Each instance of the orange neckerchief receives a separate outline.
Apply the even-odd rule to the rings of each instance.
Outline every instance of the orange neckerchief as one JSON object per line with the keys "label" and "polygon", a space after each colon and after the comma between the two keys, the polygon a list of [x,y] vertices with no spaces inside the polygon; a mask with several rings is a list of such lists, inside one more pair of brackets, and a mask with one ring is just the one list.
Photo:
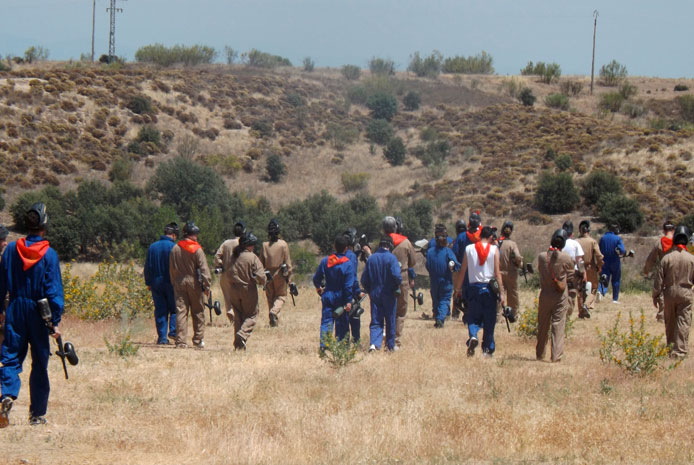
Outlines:
{"label": "orange neckerchief", "polygon": [[27,246],[25,237],[16,241],[16,245],[17,251],[23,263],[23,270],[26,271],[40,261],[46,253],[49,248],[49,242],[45,239]]}
{"label": "orange neckerchief", "polygon": [[178,242],[178,245],[184,250],[192,254],[196,252],[197,250],[201,248],[200,244],[196,241],[188,239],[183,239]]}
{"label": "orange neckerchief", "polygon": [[673,245],[673,239],[664,236],[660,239],[663,252],[667,253],[672,247]]}
{"label": "orange neckerchief", "polygon": [[468,240],[472,243],[477,243],[480,241],[481,229],[482,229],[481,224],[478,228],[476,232],[472,233],[471,234],[469,230],[466,232]]}
{"label": "orange neckerchief", "polygon": [[390,236],[393,240],[393,243],[395,247],[396,247],[405,240],[407,239],[407,237],[399,234],[393,233],[391,233]]}
{"label": "orange neckerchief", "polygon": [[[488,257],[488,255],[491,249],[491,244],[489,243],[484,244],[480,242],[476,242],[474,245],[477,253],[480,267],[484,265]],[[486,244],[486,249],[485,247]]]}
{"label": "orange neckerchief", "polygon": [[686,251],[687,249],[686,245],[678,244],[675,246],[679,249],[684,250]]}
{"label": "orange neckerchief", "polygon": [[327,266],[328,268],[345,263],[349,261],[349,258],[345,256],[339,257],[335,254],[333,254],[328,257]]}

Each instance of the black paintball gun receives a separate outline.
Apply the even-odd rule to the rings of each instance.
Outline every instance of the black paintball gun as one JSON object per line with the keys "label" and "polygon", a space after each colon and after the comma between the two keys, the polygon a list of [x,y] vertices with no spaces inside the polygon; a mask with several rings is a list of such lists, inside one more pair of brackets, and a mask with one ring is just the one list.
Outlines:
{"label": "black paintball gun", "polygon": [[414,304],[414,311],[416,314],[417,308],[416,310],[417,304],[423,307],[424,299],[423,301],[424,296],[421,292],[417,293],[416,292],[416,284],[412,289],[411,295],[409,296],[413,298]]}
{"label": "black paintball gun", "polygon": [[264,272],[266,280],[263,286],[263,291],[267,291],[267,287],[272,279],[273,279],[272,275],[269,270],[265,270]]}
{"label": "black paintball gun", "polygon": [[354,253],[358,256],[359,260],[365,263],[368,258],[364,252],[364,247],[369,247],[368,239],[366,234],[362,234],[359,238],[357,243],[354,247]]}
{"label": "black paintball gun", "polygon": [[365,311],[362,304],[366,298],[366,293],[361,298],[357,299],[353,299],[352,305],[351,309],[349,313],[349,318],[359,318]]}
{"label": "black paintball gun", "polygon": [[[525,263],[518,267],[519,274],[524,278],[526,285],[528,281],[527,278],[527,274],[531,274],[535,273],[533,268],[532,263]],[[516,254],[512,249],[511,254],[510,260],[515,262],[516,258]]]}
{"label": "black paintball gun", "polygon": [[618,247],[614,250],[621,259],[632,258],[635,256],[635,251],[632,249],[631,249],[627,251],[622,255],[620,249],[619,251],[619,247]]}
{"label": "black paintball gun", "polygon": [[[221,305],[219,301],[212,301],[212,294],[210,289],[208,297],[207,302],[203,302],[204,306],[209,309],[210,319],[210,324],[212,324],[212,313],[213,309],[217,316],[221,315]],[[196,270],[197,277],[203,289],[205,288],[204,283],[203,277],[200,268]],[[217,268],[215,268],[215,273],[218,273]]]}
{"label": "black paintball gun", "polygon": [[292,301],[294,307],[296,306],[295,301],[295,296],[299,295],[297,286],[292,282],[290,282],[289,277],[289,271],[287,263],[283,263],[280,268],[282,274],[286,281]]}
{"label": "black paintball gun", "polygon": [[[497,301],[501,302],[501,296],[500,287],[498,281],[493,277],[488,284],[489,289],[495,297]],[[515,322],[515,317],[511,307],[505,306],[502,311],[502,315],[504,316],[506,323],[508,332],[510,333],[510,322]]]}
{"label": "black paintball gun", "polygon": [[[62,336],[57,336],[56,343],[59,349],[54,353],[61,358],[65,379],[69,379],[66,363],[65,364],[66,359],[72,366],[76,366],[78,364],[79,360],[73,344],[69,342],[63,343]],[[52,314],[48,300],[44,298],[37,301],[37,306],[40,316],[48,329],[50,334],[54,334],[55,332],[52,320]]]}

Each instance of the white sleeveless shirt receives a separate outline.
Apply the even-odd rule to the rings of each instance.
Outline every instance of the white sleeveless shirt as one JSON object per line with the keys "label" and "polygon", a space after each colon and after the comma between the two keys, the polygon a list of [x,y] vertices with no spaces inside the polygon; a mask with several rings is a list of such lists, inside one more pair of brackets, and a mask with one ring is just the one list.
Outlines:
{"label": "white sleeveless shirt", "polygon": [[490,250],[484,265],[480,265],[477,252],[474,244],[471,244],[466,247],[465,252],[467,260],[467,268],[468,278],[470,283],[487,283],[495,276],[494,269],[494,258],[498,251],[498,247],[494,245],[490,245]]}

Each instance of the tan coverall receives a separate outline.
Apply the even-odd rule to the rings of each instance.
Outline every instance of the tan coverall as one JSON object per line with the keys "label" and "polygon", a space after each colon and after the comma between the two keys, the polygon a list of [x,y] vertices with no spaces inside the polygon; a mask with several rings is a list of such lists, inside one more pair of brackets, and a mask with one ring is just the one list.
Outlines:
{"label": "tan coverall", "polygon": [[235,346],[240,339],[244,342],[248,339],[255,326],[258,313],[258,292],[256,284],[264,285],[266,281],[263,265],[258,257],[251,251],[244,249],[236,259],[232,255],[231,268],[231,301],[235,315],[234,321],[235,339]]}
{"label": "tan coverall", "polygon": [[410,292],[410,288],[409,284],[410,280],[408,272],[408,268],[414,268],[416,264],[416,253],[412,244],[408,239],[405,239],[391,250],[399,262],[401,269],[401,274],[402,280],[400,288],[401,292],[397,297],[396,310],[396,329],[395,342],[396,346],[400,346],[406,317]]}
{"label": "tan coverall", "polygon": [[[541,253],[538,258],[538,268],[541,290],[539,298],[537,343],[536,348],[536,358],[541,361],[544,357],[545,349],[551,325],[551,358],[553,362],[560,361],[563,355],[563,350],[566,318],[569,307],[567,278],[574,273],[575,262],[568,253],[557,251]],[[564,285],[563,292],[556,289],[555,279]]]}
{"label": "tan coverall", "polygon": [[578,300],[579,316],[583,311],[584,304],[590,313],[594,308],[597,295],[599,280],[599,274],[604,262],[604,257],[599,248],[599,243],[588,234],[584,234],[577,241],[581,246],[584,252],[583,259],[587,277],[587,281],[591,283],[591,294],[584,299],[584,292],[579,290],[578,295]]}
{"label": "tan coverall", "polygon": [[[652,270],[656,267],[659,267],[662,260],[666,254],[672,252],[675,245],[666,252],[664,251],[661,240],[659,239],[647,257],[643,271],[643,275],[649,275]],[[664,317],[664,298],[662,293],[658,297],[658,311],[656,317],[657,321],[663,321]],[[657,268],[655,270],[657,274]]]}
{"label": "tan coverall", "polygon": [[223,294],[226,314],[230,322],[234,323],[234,314],[232,304],[231,266],[231,263],[233,250],[239,243],[239,238],[235,238],[224,241],[216,252],[214,259],[214,267],[223,269],[220,279],[220,286]]}
{"label": "tan coverall", "polygon": [[688,340],[691,322],[692,303],[694,296],[692,289],[694,285],[694,257],[686,251],[673,246],[673,252],[665,255],[655,277],[653,293],[654,302],[662,293],[664,297],[664,311],[665,327],[667,344],[673,344],[671,354],[680,357],[686,356],[688,352]]}
{"label": "tan coverall", "polygon": [[[193,327],[193,344],[200,344],[204,338],[204,289],[209,289],[212,280],[203,249],[199,247],[193,254],[185,250],[177,243],[172,249],[169,258],[170,278],[174,291],[177,312],[176,321],[176,345],[186,345],[188,322],[188,311],[190,311]],[[198,269],[203,282],[201,286],[198,277]]]}
{"label": "tan coverall", "polygon": [[[274,242],[263,242],[260,260],[266,270],[270,271],[272,279],[267,285],[265,292],[267,298],[269,313],[278,317],[286,299],[288,282],[291,278],[292,270],[292,264],[287,243],[282,238]],[[287,263],[287,276],[283,275],[280,266]]]}
{"label": "tan coverall", "polygon": [[518,314],[519,305],[518,282],[518,267],[522,267],[523,259],[516,243],[510,239],[504,239],[501,245],[499,261],[503,287],[506,291],[506,305],[512,308],[514,316]]}

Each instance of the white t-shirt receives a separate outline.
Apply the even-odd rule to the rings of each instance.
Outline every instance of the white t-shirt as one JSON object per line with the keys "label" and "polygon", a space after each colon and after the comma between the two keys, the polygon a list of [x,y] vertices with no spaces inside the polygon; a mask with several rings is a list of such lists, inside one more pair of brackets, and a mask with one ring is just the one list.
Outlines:
{"label": "white t-shirt", "polygon": [[484,264],[485,265],[480,266],[477,252],[474,244],[471,244],[466,247],[465,252],[467,260],[467,270],[468,278],[470,283],[487,283],[495,276],[494,271],[494,258],[498,250],[497,246],[491,244],[487,259]]}
{"label": "white t-shirt", "polygon": [[[584,252],[579,242],[570,238],[566,240],[565,246],[561,251],[569,254],[575,263],[577,257],[581,258],[584,256]],[[577,270],[579,266],[574,265],[575,269]]]}

